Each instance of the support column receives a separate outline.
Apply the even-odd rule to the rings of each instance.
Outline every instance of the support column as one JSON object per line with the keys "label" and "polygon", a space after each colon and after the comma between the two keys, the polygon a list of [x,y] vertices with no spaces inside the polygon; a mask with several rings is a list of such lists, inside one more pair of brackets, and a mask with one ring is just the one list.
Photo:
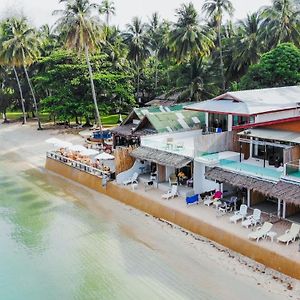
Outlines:
{"label": "support column", "polygon": [[283,212],[282,216],[285,220],[286,216],[286,203],[287,202],[283,201]]}
{"label": "support column", "polygon": [[232,132],[230,131],[232,131],[233,122],[233,118],[232,114],[229,114],[228,117],[228,129],[227,127],[228,131]]}
{"label": "support column", "polygon": [[209,131],[209,113],[207,112],[205,112],[205,119],[206,131]]}
{"label": "support column", "polygon": [[278,199],[278,206],[277,211],[277,215],[280,219],[281,211],[281,200]]}
{"label": "support column", "polygon": [[253,156],[253,137],[250,137],[251,142],[250,143],[250,158],[254,157]]}
{"label": "support column", "polygon": [[249,189],[247,189],[247,206],[250,207],[251,205],[251,190]]}

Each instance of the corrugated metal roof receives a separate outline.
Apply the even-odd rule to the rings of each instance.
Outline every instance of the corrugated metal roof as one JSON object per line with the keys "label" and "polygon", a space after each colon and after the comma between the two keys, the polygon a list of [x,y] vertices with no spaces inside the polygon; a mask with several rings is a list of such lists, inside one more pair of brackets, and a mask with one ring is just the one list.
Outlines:
{"label": "corrugated metal roof", "polygon": [[185,102],[187,103],[182,103],[169,106],[156,106],[150,107],[134,108],[134,111],[141,120],[146,114],[151,113],[167,112],[174,111],[179,111],[184,109],[184,107],[192,103],[190,102]]}
{"label": "corrugated metal roof", "polygon": [[[205,114],[201,112],[183,111],[178,112],[160,113],[154,114],[152,113],[145,116],[149,121],[158,133],[163,133],[167,132],[174,131],[186,130],[194,128],[199,128],[199,125],[205,123]],[[200,123],[195,119],[193,118],[197,118],[200,122]],[[138,126],[137,129],[138,131]]]}
{"label": "corrugated metal roof", "polygon": [[279,110],[296,108],[300,102],[300,86],[289,86],[291,87],[286,87],[262,89],[240,91],[234,92],[229,92],[219,96],[211,100],[201,102],[189,105],[186,109],[227,113],[238,114],[252,115]]}
{"label": "corrugated metal roof", "polygon": [[171,153],[160,150],[150,148],[141,146],[135,149],[130,153],[130,155],[136,158],[143,160],[145,160],[157,163],[161,165],[170,166],[177,168],[181,168],[185,166],[191,162],[192,161],[190,158],[176,154]]}
{"label": "corrugated metal roof", "polygon": [[300,144],[300,133],[289,131],[287,131],[272,129],[256,128],[258,129],[250,129],[239,133],[238,135],[252,137],[269,140],[274,140],[284,142],[290,142]]}

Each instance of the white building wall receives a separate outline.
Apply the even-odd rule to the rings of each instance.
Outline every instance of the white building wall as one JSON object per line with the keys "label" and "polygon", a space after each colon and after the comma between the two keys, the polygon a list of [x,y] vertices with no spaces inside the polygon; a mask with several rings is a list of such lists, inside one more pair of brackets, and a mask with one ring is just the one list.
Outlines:
{"label": "white building wall", "polygon": [[175,167],[166,166],[166,180],[168,181],[171,174],[175,174]]}
{"label": "white building wall", "polygon": [[219,184],[215,183],[214,181],[208,180],[206,179],[204,175],[205,173],[205,164],[195,161],[194,164],[194,172],[193,176],[194,182],[194,192],[197,194],[203,193],[209,191],[220,188],[219,187]]}
{"label": "white building wall", "polygon": [[300,116],[300,110],[296,109],[292,110],[290,110],[277,112],[264,114],[257,115],[255,118],[255,123],[267,122],[277,120],[283,119],[296,117]]}

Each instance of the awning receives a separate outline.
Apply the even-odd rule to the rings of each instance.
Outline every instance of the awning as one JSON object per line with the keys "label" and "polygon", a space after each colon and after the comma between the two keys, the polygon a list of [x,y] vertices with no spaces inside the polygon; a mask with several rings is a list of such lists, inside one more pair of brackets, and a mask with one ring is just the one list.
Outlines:
{"label": "awning", "polygon": [[255,129],[251,129],[238,133],[238,135],[262,139],[267,140],[274,140],[284,142],[289,142],[293,143],[300,144],[300,132],[286,131],[282,130],[270,129],[266,129],[259,128]]}
{"label": "awning", "polygon": [[185,166],[190,163],[192,159],[187,157],[176,154],[171,153],[164,151],[159,150],[146,147],[140,147],[135,149],[129,154],[132,156],[139,159],[154,162],[160,164],[160,165],[171,166],[179,169]]}
{"label": "awning", "polygon": [[270,195],[278,199],[287,202],[285,203],[293,204],[299,206],[300,206],[300,185],[280,180],[272,189],[270,192]]}
{"label": "awning", "polygon": [[210,169],[206,171],[205,176],[207,178],[211,180],[215,180],[224,183],[230,184],[234,186],[236,186],[240,188],[247,188],[264,194],[269,196],[271,191],[275,185],[276,184],[262,179],[254,178],[249,176],[238,174],[233,173],[229,171],[216,167]]}

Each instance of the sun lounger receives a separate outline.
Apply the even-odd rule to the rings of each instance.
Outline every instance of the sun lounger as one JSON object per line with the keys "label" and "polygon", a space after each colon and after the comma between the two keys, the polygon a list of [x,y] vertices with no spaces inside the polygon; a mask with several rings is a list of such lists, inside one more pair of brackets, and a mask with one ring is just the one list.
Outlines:
{"label": "sun lounger", "polygon": [[287,245],[291,242],[294,242],[299,235],[300,229],[300,225],[293,223],[292,224],[290,229],[286,230],[285,234],[282,235],[277,238],[277,241],[280,242],[286,243]]}
{"label": "sun lounger", "polygon": [[261,224],[261,210],[257,209],[254,209],[253,214],[253,215],[246,217],[246,219],[242,222],[242,226],[248,228],[250,226],[256,226],[257,224]]}
{"label": "sun lounger", "polygon": [[265,238],[268,232],[270,232],[272,228],[273,224],[268,222],[265,222],[262,226],[257,228],[256,231],[249,233],[248,238],[250,239],[254,239],[258,242],[260,238]]}
{"label": "sun lounger", "polygon": [[234,213],[234,215],[230,217],[230,222],[232,222],[236,224],[239,220],[243,220],[245,219],[247,215],[247,211],[248,207],[244,204],[243,204],[240,206],[240,210]]}
{"label": "sun lounger", "polygon": [[138,173],[135,172],[132,176],[132,177],[127,180],[123,181],[123,185],[127,185],[131,184],[138,183]]}
{"label": "sun lounger", "polygon": [[187,196],[186,199],[186,203],[187,205],[194,204],[199,204],[199,194],[195,194],[197,195]]}
{"label": "sun lounger", "polygon": [[170,189],[166,194],[163,194],[162,197],[164,199],[168,199],[173,198],[177,196],[178,196],[178,190],[177,192],[178,186],[176,185],[172,185],[171,191]]}

